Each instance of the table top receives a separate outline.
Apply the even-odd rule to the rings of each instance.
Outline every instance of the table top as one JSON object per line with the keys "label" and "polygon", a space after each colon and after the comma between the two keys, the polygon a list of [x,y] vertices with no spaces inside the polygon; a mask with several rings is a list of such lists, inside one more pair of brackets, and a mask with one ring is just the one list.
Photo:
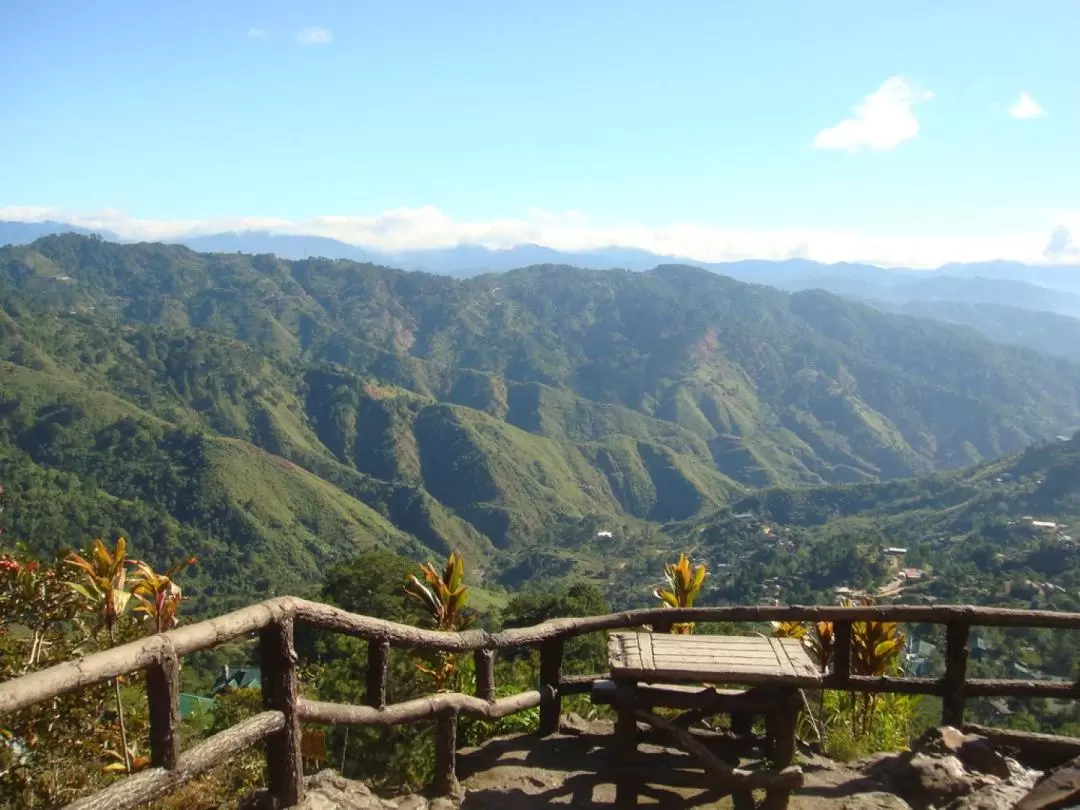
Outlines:
{"label": "table top", "polygon": [[686,635],[635,632],[619,632],[609,634],[609,666],[613,680],[637,680],[657,683],[668,682],[732,684],[772,684],[799,686],[812,686],[821,684],[822,676],[797,639],[749,636]]}

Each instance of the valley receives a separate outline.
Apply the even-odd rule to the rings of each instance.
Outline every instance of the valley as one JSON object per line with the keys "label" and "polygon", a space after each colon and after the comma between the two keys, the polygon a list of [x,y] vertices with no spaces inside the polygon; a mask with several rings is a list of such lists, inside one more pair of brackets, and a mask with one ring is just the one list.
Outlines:
{"label": "valley", "polygon": [[[309,592],[328,566],[375,546],[418,558],[459,549],[473,560],[476,582],[495,593],[533,577],[587,578],[627,603],[656,568],[656,555],[722,535],[715,562],[738,572],[716,597],[736,602],[769,596],[749,584],[757,577],[807,601],[845,583],[842,562],[869,525],[883,543],[907,525],[874,511],[903,487],[937,489],[1006,455],[1072,432],[1080,423],[1080,368],[1060,358],[990,342],[967,329],[882,312],[820,291],[788,293],[680,265],[635,272],[544,265],[464,281],[343,261],[199,253],[177,246],[116,244],[89,236],[63,235],[0,249],[0,404],[9,533],[45,553],[80,544],[89,535],[129,534],[151,560],[165,560],[186,548],[213,562],[195,591],[204,609],[268,593]],[[829,537],[830,553],[795,551],[785,570],[809,566],[804,584],[781,580],[725,549],[755,536],[723,516],[747,511],[808,537]],[[847,500],[854,493],[867,502],[858,514],[808,518],[769,511],[777,498]],[[891,508],[906,515],[928,505]]]}

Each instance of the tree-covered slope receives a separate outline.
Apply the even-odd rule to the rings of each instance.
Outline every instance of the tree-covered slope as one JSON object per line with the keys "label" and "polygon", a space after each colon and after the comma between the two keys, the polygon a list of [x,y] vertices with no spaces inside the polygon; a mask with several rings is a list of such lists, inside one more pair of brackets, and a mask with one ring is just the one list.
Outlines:
{"label": "tree-covered slope", "polygon": [[[354,546],[462,548],[497,565],[517,565],[533,540],[570,520],[686,521],[707,514],[753,487],[880,481],[963,465],[1004,454],[1078,425],[1079,367],[1026,350],[992,343],[967,330],[881,312],[819,292],[789,294],[674,265],[643,273],[541,266],[463,281],[350,262],[199,253],[178,246],[117,244],[68,234],[0,250],[0,396],[11,465],[31,464],[36,476],[71,475],[92,499],[113,498],[143,505],[187,532],[250,538],[226,541],[298,572],[312,571]],[[207,527],[204,511],[185,511],[175,492],[213,490],[219,522]],[[197,471],[177,464],[172,436],[197,437],[204,451]]]}

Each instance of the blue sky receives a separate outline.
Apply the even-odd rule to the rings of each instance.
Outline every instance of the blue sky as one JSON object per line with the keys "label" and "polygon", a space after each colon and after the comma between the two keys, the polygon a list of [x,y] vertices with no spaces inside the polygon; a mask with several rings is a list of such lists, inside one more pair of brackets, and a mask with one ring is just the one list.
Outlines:
{"label": "blue sky", "polygon": [[186,0],[182,3],[6,0],[0,6],[0,212],[11,218],[44,217],[111,223],[117,231],[146,236],[254,225],[409,247],[465,241],[542,241],[566,248],[618,241],[705,257],[789,254],[921,264],[958,258],[1038,258],[1055,227],[1073,228],[1080,242],[1080,2],[912,2],[900,4],[793,2],[419,2]]}

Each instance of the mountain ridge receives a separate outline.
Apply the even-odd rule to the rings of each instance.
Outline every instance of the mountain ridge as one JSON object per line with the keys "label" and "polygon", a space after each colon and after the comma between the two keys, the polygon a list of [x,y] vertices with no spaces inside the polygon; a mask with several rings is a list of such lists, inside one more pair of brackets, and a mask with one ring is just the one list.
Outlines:
{"label": "mountain ridge", "polygon": [[[774,260],[747,259],[722,262],[703,261],[676,255],[664,255],[637,248],[614,245],[579,251],[564,251],[536,244],[521,244],[508,248],[489,248],[479,245],[464,244],[452,247],[390,251],[374,249],[323,236],[290,234],[258,229],[186,236],[166,241],[209,252],[274,253],[284,259],[295,260],[313,258],[345,259],[379,263],[410,270],[465,277],[541,264],[564,264],[593,269],[621,268],[641,271],[665,264],[685,264],[704,268],[743,281],[803,290],[818,277],[870,281],[880,284],[900,283],[926,275],[1022,281],[1038,286],[1080,292],[1080,265],[1032,265],[1003,261],[946,264],[932,270],[917,270],[901,267],[882,267],[864,262],[823,263],[801,258]],[[113,242],[128,242],[105,230],[93,231],[56,221],[36,222],[0,221],[0,244],[26,244],[43,235],[71,232],[83,234],[97,233]]]}
{"label": "mountain ridge", "polygon": [[[993,344],[969,330],[883,313],[821,291],[789,293],[674,264],[639,273],[545,265],[463,280],[336,260],[283,260],[269,255],[201,254],[180,246],[120,244],[69,234],[0,250],[0,374],[0,451],[41,488],[31,510],[46,510],[49,497],[87,511],[96,502],[110,521],[74,520],[73,528],[124,529],[147,509],[161,556],[181,538],[244,560],[272,579],[273,559],[292,559],[298,572],[310,572],[359,548],[463,549],[484,562],[480,576],[497,577],[535,551],[542,537],[545,565],[560,567],[558,531],[574,536],[615,525],[624,539],[663,524],[689,520],[744,497],[748,488],[883,480],[931,472],[1001,455],[1080,424],[1080,367],[1024,349]],[[191,479],[194,501],[177,500],[165,482]],[[79,482],[67,496],[50,483],[58,474]],[[116,512],[116,496],[142,504]],[[260,503],[259,487],[272,494],[276,507]]]}

